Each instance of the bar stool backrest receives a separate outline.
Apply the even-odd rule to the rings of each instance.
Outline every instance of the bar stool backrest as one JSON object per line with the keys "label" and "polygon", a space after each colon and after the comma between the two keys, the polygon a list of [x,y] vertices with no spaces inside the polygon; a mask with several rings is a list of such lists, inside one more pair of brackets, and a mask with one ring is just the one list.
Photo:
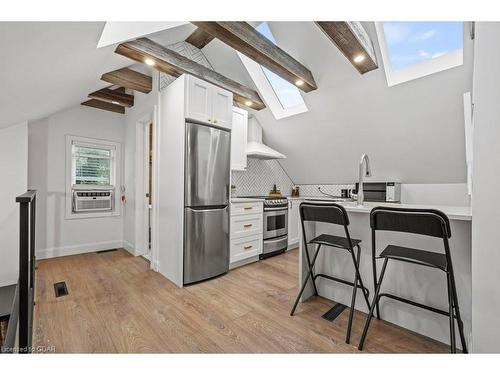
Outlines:
{"label": "bar stool backrest", "polygon": [[374,207],[370,214],[370,225],[373,230],[377,230],[403,232],[418,234],[447,239],[451,237],[451,231],[449,219],[444,213],[438,210],[430,209],[415,209],[384,207]]}
{"label": "bar stool backrest", "polygon": [[305,202],[300,204],[299,211],[300,209],[300,215],[302,222],[310,221],[313,222],[320,222],[340,225],[345,226],[349,226],[349,221],[347,213],[344,207],[340,205],[333,203],[313,203]]}

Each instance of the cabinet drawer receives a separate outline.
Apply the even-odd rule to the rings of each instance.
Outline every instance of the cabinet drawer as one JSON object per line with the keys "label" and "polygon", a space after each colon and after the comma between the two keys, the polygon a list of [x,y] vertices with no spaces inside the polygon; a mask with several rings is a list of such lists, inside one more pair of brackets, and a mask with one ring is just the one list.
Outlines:
{"label": "cabinet drawer", "polygon": [[262,214],[263,212],[263,203],[261,202],[251,202],[247,203],[232,203],[231,206],[231,216],[237,215],[258,214]]}
{"label": "cabinet drawer", "polygon": [[239,261],[261,254],[262,250],[263,240],[261,234],[256,236],[252,236],[231,240],[230,251],[230,263],[233,263]]}
{"label": "cabinet drawer", "polygon": [[231,217],[231,239],[261,234],[263,230],[262,214],[258,214],[256,215],[239,215]]}

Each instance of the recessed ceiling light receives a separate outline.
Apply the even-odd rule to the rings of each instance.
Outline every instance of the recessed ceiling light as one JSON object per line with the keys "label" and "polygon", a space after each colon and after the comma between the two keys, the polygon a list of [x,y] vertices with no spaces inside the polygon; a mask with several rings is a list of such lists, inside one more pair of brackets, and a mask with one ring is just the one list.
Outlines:
{"label": "recessed ceiling light", "polygon": [[298,80],[294,83],[298,86],[302,86],[304,83],[304,81],[302,80]]}
{"label": "recessed ceiling light", "polygon": [[249,107],[252,106],[253,102],[252,104],[252,101],[248,100],[245,102],[245,105]]}
{"label": "recessed ceiling light", "polygon": [[366,57],[365,55],[361,54],[356,56],[355,56],[353,60],[356,63],[360,63],[364,61]]}
{"label": "recessed ceiling light", "polygon": [[120,105],[121,104],[117,101],[112,101],[111,103],[116,105]]}
{"label": "recessed ceiling light", "polygon": [[144,60],[145,64],[146,64],[150,66],[154,66],[155,65],[155,61],[149,58],[147,58]]}

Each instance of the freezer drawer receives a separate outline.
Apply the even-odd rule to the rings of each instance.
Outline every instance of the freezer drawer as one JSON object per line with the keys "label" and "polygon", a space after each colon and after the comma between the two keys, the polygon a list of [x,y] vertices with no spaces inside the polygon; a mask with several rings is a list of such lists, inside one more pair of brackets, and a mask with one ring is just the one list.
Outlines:
{"label": "freezer drawer", "polygon": [[185,178],[185,207],[191,207],[210,206],[229,205],[230,158],[230,132],[208,126],[191,123],[186,123]]}
{"label": "freezer drawer", "polygon": [[184,284],[188,284],[200,281],[226,273],[229,268],[229,222],[228,207],[217,209],[199,209],[185,208],[185,215],[184,242]]}

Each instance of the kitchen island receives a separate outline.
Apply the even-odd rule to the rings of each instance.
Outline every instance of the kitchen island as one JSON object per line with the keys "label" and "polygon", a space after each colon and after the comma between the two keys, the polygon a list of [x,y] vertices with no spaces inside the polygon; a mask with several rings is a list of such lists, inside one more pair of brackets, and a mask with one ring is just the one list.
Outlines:
{"label": "kitchen island", "polygon": [[[431,208],[440,210],[449,216],[452,234],[450,245],[460,308],[464,325],[464,330],[467,340],[471,331],[471,223],[472,219],[470,207],[383,203],[365,202],[363,206],[357,206],[355,202],[337,202],[346,208],[350,222],[349,230],[352,238],[362,240],[361,247],[360,273],[365,285],[370,291],[370,303],[374,293],[374,283],[372,270],[370,212],[374,206],[390,206],[406,208]],[[381,291],[401,296],[428,305],[447,310],[447,294],[445,273],[438,270],[402,262],[389,261]],[[449,343],[449,322],[448,317],[383,297],[380,301],[381,319],[385,320],[445,343]],[[318,256],[315,267],[315,274],[320,273],[336,276],[350,281],[354,281],[354,268],[351,260],[346,251],[325,247]],[[432,251],[444,252],[442,240],[430,237],[405,233],[377,232],[377,255],[389,244],[411,247]],[[339,303],[350,306],[352,287],[322,278],[317,278],[316,283],[319,295]],[[343,227],[320,223],[307,223],[306,228],[306,235],[309,240],[322,233],[328,233],[344,236]],[[299,286],[307,275],[308,266],[304,256],[304,246],[300,229]],[[369,311],[361,293],[357,293],[356,309],[365,312]],[[300,201],[323,202],[328,203],[332,199],[316,197],[300,197],[295,199]],[[313,294],[312,283],[309,281],[302,298],[303,303]],[[308,250],[311,257],[315,250],[315,245],[309,245]],[[357,344],[360,336],[353,335],[353,344]],[[380,272],[382,260],[377,260],[378,272]],[[301,303],[295,313],[300,315]],[[369,334],[367,340],[376,339]],[[321,315],[326,311],[317,311]],[[461,347],[458,339],[457,347]]]}

